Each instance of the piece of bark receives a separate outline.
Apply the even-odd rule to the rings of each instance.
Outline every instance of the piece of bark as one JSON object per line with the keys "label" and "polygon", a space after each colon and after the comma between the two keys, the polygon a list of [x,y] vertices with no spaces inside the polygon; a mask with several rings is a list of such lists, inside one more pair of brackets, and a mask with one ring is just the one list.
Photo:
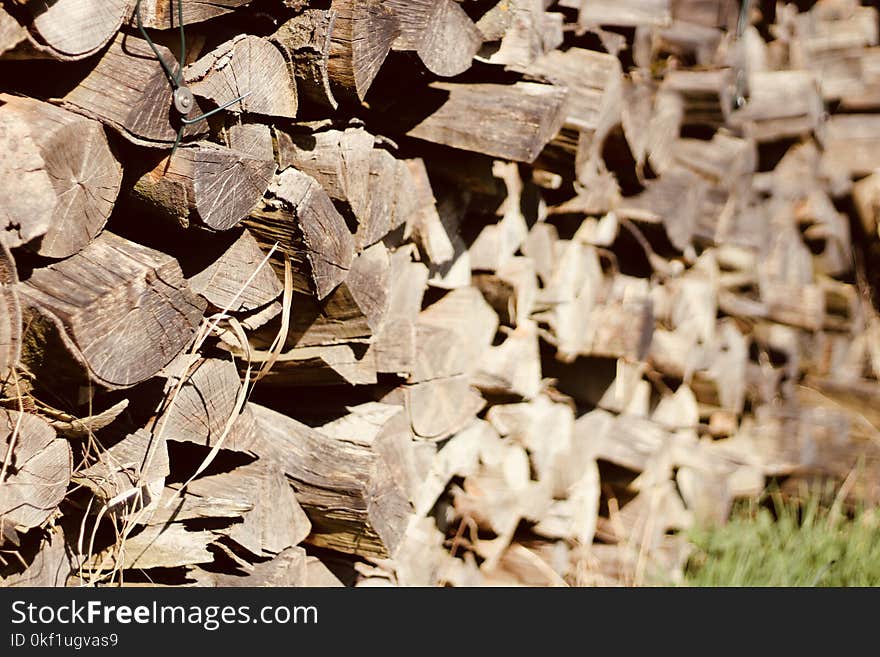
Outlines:
{"label": "piece of bark", "polygon": [[267,190],[275,172],[275,159],[264,159],[208,142],[203,141],[178,148],[170,158],[164,158],[134,184],[133,193],[135,198],[176,221],[185,228],[191,225],[198,225],[211,230],[224,231],[234,227],[251,211]]}
{"label": "piece of bark", "polygon": [[[103,53],[88,75],[60,99],[63,107],[96,119],[118,131],[123,137],[139,145],[168,148],[173,145],[178,133],[179,124],[173,107],[171,86],[161,65],[145,40],[121,32]],[[206,130],[204,122],[184,127],[183,138],[204,134]],[[174,71],[176,59],[169,49],[157,43],[157,50]],[[203,110],[196,104],[192,111],[194,116],[201,114]]]}
{"label": "piece of bark", "polygon": [[400,34],[393,43],[393,49],[399,51],[415,51],[428,70],[442,77],[452,77],[467,70],[482,44],[482,35],[462,7],[452,0],[421,0],[414,2],[403,0],[391,0],[385,3],[394,13],[399,23]]}
{"label": "piece of bark", "polygon": [[217,47],[184,70],[185,78],[192,92],[197,97],[206,99],[219,106],[247,94],[241,101],[232,105],[227,111],[283,118],[296,118],[298,104],[297,91],[286,62],[280,51],[269,40],[251,35],[241,35]]}
{"label": "piece of bark", "polygon": [[22,313],[17,289],[18,277],[15,261],[8,248],[0,243],[0,377],[5,379],[11,370],[17,366],[21,353],[22,325]]}
{"label": "piece of bark", "polygon": [[331,428],[329,434],[309,427],[267,408],[251,404],[259,429],[256,443],[253,449],[260,457],[277,463],[285,472],[312,524],[312,532],[306,540],[313,545],[332,548],[342,552],[383,557],[394,554],[413,509],[400,486],[394,479],[393,465],[377,451],[383,442],[394,439],[399,431],[393,418],[402,416],[398,410],[379,426],[373,425],[370,429],[358,422],[346,429]]}
{"label": "piece of bark", "polygon": [[319,301],[325,299],[348,275],[354,256],[354,240],[343,219],[322,187],[313,177],[292,168],[287,168],[275,177],[263,202],[244,223],[262,244],[271,246],[276,240],[295,265],[297,273],[294,283],[297,290],[304,293],[315,293]]}
{"label": "piece of bark", "polygon": [[[427,141],[501,158],[524,162],[533,162],[544,147],[558,132],[565,120],[565,101],[567,93],[564,88],[530,82],[518,82],[512,85],[435,82],[411,104],[393,109],[404,117],[414,117],[419,122],[407,131],[406,135]],[[505,113],[495,112],[498,107],[505,107]]]}
{"label": "piece of bark", "polygon": [[333,0],[330,7],[337,15],[331,36],[328,67],[331,85],[334,94],[338,99],[356,102],[363,101],[382,64],[390,51],[392,44],[399,34],[399,23],[393,11],[384,3],[379,0]]}
{"label": "piece of bark", "polygon": [[[55,258],[70,256],[83,247],[100,232],[113,208],[122,181],[122,170],[109,148],[102,126],[98,123],[51,105],[27,98],[0,95],[0,126],[7,139],[18,143],[7,144],[7,152],[19,151],[20,155],[9,160],[10,169],[0,168],[0,187],[9,189],[10,197],[4,207],[6,229],[2,238],[11,248],[31,241],[28,246],[40,255]],[[26,188],[34,183],[40,183],[40,189],[34,189],[31,195]],[[23,177],[25,182],[25,190],[20,186]]]}
{"label": "piece of bark", "polygon": [[328,69],[332,40],[337,14],[334,10],[307,9],[283,24],[271,37],[272,42],[279,47],[287,60],[292,79],[296,81],[299,98],[326,109],[335,110],[338,104],[333,93]]}
{"label": "piece of bark", "polygon": [[82,251],[68,259],[35,271],[19,290],[31,327],[23,352],[23,359],[34,372],[49,372],[54,382],[68,372],[60,354],[67,352],[66,358],[73,361],[74,379],[83,366],[93,381],[110,388],[126,387],[140,382],[154,375],[190,343],[205,309],[205,302],[190,291],[175,259],[106,231]]}
{"label": "piece of bark", "polygon": [[[66,61],[80,60],[95,54],[111,41],[129,16],[134,4],[133,0],[59,0],[53,3],[31,3],[21,10],[22,17],[29,24],[23,34],[11,26],[5,28],[13,35],[0,40],[0,50],[8,50],[2,56],[13,59],[50,58]],[[7,22],[0,17],[0,23]]]}
{"label": "piece of bark", "polygon": [[0,481],[0,515],[5,523],[24,530],[41,525],[53,516],[64,497],[71,477],[72,463],[71,449],[66,440],[56,437],[55,431],[44,421],[34,415],[3,409],[0,414],[0,451],[3,455],[2,469],[4,477]]}
{"label": "piece of bark", "polygon": [[[240,7],[250,4],[251,0],[213,0],[209,3],[199,2],[189,3],[183,2],[183,25],[188,25],[204,21],[233,12]],[[173,2],[167,2],[163,0],[141,0],[140,10],[144,27],[165,30],[179,27],[177,5]]]}

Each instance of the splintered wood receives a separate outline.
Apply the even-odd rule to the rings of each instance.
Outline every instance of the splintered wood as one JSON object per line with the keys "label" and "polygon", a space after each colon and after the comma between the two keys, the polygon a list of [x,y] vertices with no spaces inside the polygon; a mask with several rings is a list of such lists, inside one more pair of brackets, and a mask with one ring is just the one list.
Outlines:
{"label": "splintered wood", "polygon": [[134,0],[7,2],[0,9],[0,486],[0,584],[7,586],[561,586],[673,584],[682,581],[690,527],[725,522],[736,500],[758,496],[773,479],[795,494],[803,484],[836,483],[847,502],[880,503],[880,39],[876,6],[858,0],[752,3],[738,28],[740,3],[729,0],[362,0],[182,3],[187,52],[181,52],[176,3],[142,0],[139,13],[156,51],[137,27]]}

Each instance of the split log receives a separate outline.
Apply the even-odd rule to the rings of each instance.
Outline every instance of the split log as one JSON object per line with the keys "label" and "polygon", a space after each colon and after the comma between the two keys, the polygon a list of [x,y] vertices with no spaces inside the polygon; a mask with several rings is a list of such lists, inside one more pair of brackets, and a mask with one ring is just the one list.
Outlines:
{"label": "split log", "polygon": [[140,430],[126,436],[108,448],[98,450],[94,462],[76,472],[71,480],[90,490],[93,494],[99,509],[108,511],[110,515],[133,525],[145,523],[158,508],[166,477],[170,474],[169,458],[166,441],[163,437],[152,435],[147,431]]}
{"label": "split log", "polygon": [[[418,139],[501,158],[523,162],[533,162],[544,147],[556,134],[564,123],[566,90],[558,87],[530,82],[518,82],[512,85],[435,82],[411,104],[390,108],[388,112],[399,113],[401,120],[406,121],[411,117],[418,123],[405,134]],[[508,109],[502,114],[497,114],[494,110],[501,105]]]}
{"label": "split log", "polygon": [[43,420],[31,414],[3,409],[0,413],[0,450],[3,456],[0,478],[0,524],[6,524],[22,531],[40,526],[55,515],[58,506],[65,496],[72,472],[72,459],[70,447],[66,440],[56,437],[55,431]]}
{"label": "split log", "polygon": [[202,296],[216,309],[243,315],[242,324],[249,329],[255,329],[281,312],[280,297],[283,287],[276,273],[268,263],[263,264],[265,254],[249,231],[243,229],[229,244],[226,248],[203,268],[199,266],[197,272],[189,276],[188,281],[192,291]]}
{"label": "split log", "polygon": [[441,77],[452,77],[468,70],[482,43],[482,35],[465,11],[454,0],[419,0],[415,2],[404,0],[390,0],[386,3],[398,20],[400,33],[391,46],[395,51],[415,51],[429,71]]}
{"label": "split log", "polygon": [[10,248],[26,244],[40,255],[56,258],[69,256],[82,248],[101,231],[113,207],[122,179],[121,167],[111,152],[100,124],[51,105],[26,98],[0,95],[0,124],[8,152],[17,153],[16,157],[7,159],[0,171],[0,185],[9,196],[3,204],[5,229],[1,238]]}
{"label": "split log", "polygon": [[573,177],[586,185],[590,169],[596,168],[606,138],[614,125],[620,122],[622,97],[622,72],[619,60],[614,56],[576,48],[565,51],[553,50],[539,58],[523,70],[530,76],[537,76],[569,89],[566,104],[564,129],[549,145],[539,160],[539,167],[558,160],[575,163],[572,172],[550,165],[550,170],[569,178]]}
{"label": "split log", "polygon": [[24,570],[19,572],[16,567],[21,565],[17,563],[11,563],[6,568],[0,569],[0,587],[63,587],[67,585],[68,578],[72,570],[71,562],[63,531],[60,527],[54,527],[40,544],[35,555]]}
{"label": "split log", "polygon": [[222,231],[233,228],[251,211],[267,190],[275,172],[274,159],[264,159],[208,142],[198,142],[178,148],[170,158],[164,158],[133,185],[133,196],[150,207],[178,222],[185,228],[197,225],[211,230]]}
{"label": "split log", "polygon": [[[98,120],[114,129],[127,139],[138,145],[169,148],[177,138],[179,123],[173,108],[172,89],[164,70],[145,40],[121,32],[103,53],[87,76],[61,98],[61,106]],[[205,134],[205,124],[186,125],[183,132],[184,138]],[[156,46],[164,61],[174,68],[177,60],[169,49],[161,45]],[[191,112],[196,116],[205,111],[196,104]]]}
{"label": "split log", "polygon": [[562,42],[562,15],[547,13],[545,4],[540,0],[515,0],[511,2],[499,2],[481,17],[478,26],[487,42],[482,49],[479,59],[490,63],[514,67],[526,66],[542,55],[560,46]]}
{"label": "split log", "polygon": [[[183,3],[183,25],[188,25],[204,21],[233,12],[240,7],[250,4],[251,0],[214,0],[210,3]],[[163,30],[179,27],[177,5],[173,2],[167,2],[163,0],[141,0],[141,12],[143,25],[148,28]]]}
{"label": "split log", "polygon": [[321,185],[313,177],[288,167],[275,177],[263,202],[244,223],[265,247],[277,241],[296,267],[297,276],[294,281],[296,291],[308,294],[314,292],[319,300],[325,299],[348,275],[354,256],[354,240],[345,223]]}
{"label": "split log", "polygon": [[831,116],[825,124],[825,149],[823,167],[832,172],[842,172],[852,177],[859,177],[871,174],[880,166],[880,159],[877,155],[878,142],[877,131],[880,126],[880,116],[866,114],[853,114]]}
{"label": "split log", "polygon": [[[22,12],[27,21],[29,30],[17,34],[15,38],[8,41],[0,40],[5,57],[15,59],[43,58],[48,57],[66,61],[79,60],[95,54],[114,38],[122,25],[129,17],[134,6],[133,0],[59,0],[53,3],[31,3],[25,6]],[[0,23],[11,20],[0,18]],[[5,28],[13,31],[12,26]]]}
{"label": "split log", "polygon": [[423,264],[412,261],[412,248],[401,248],[391,255],[390,283],[391,287],[388,297],[388,308],[382,326],[373,338],[372,347],[375,353],[377,372],[408,375],[414,371],[417,351],[417,337],[416,326],[428,278],[428,270]]}
{"label": "split log", "polygon": [[614,2],[607,0],[600,0],[591,2],[584,2],[581,8],[579,19],[580,25],[611,25],[625,27],[642,27],[661,26],[669,23],[671,17],[669,0],[626,0],[622,2]]}
{"label": "split log", "polygon": [[338,14],[332,31],[328,67],[332,89],[337,99],[356,102],[363,101],[394,41],[400,33],[398,20],[389,6],[378,0],[333,0],[330,8]]}
{"label": "split log", "polygon": [[337,13],[332,10],[308,9],[283,24],[271,37],[271,41],[281,50],[287,61],[291,78],[297,82],[298,98],[308,101],[323,109],[335,110],[338,105],[331,87],[330,74],[328,69],[332,39]]}
{"label": "split log", "polygon": [[296,118],[298,103],[296,86],[281,52],[269,40],[251,35],[241,35],[221,45],[186,68],[183,75],[195,97],[206,99],[215,105],[220,106],[242,96],[247,96],[229,108],[229,112],[284,118]]}
{"label": "split log", "polygon": [[306,540],[313,545],[332,548],[346,553],[386,557],[394,554],[413,510],[399,482],[399,472],[406,468],[390,458],[392,454],[384,447],[410,440],[406,427],[400,425],[401,409],[385,405],[353,411],[353,416],[315,430],[267,408],[251,404],[259,428],[253,450],[262,458],[278,464],[285,473],[312,523],[312,532]]}
{"label": "split log", "polygon": [[382,149],[375,148],[375,138],[361,128],[349,128],[343,131],[335,130],[299,134],[276,131],[279,167],[283,169],[290,166],[314,177],[334,200],[347,203],[359,226],[355,233],[355,245],[359,250],[376,243],[405,222],[413,204],[412,189],[415,183],[407,165]]}
{"label": "split log", "polygon": [[0,245],[0,378],[5,380],[8,375],[18,364],[21,353],[22,327],[22,314],[18,291],[18,276],[15,262],[9,250],[4,245]]}
{"label": "split log", "polygon": [[29,327],[23,348],[23,360],[34,373],[51,372],[44,382],[53,386],[68,375],[78,380],[84,367],[92,380],[108,388],[126,387],[140,382],[154,375],[191,342],[206,304],[190,291],[175,259],[127,240],[106,231],[85,248],[70,258],[38,270],[19,288]]}
{"label": "split log", "polygon": [[749,98],[745,106],[730,116],[730,124],[743,129],[746,135],[760,142],[771,141],[810,134],[819,128],[825,108],[813,74],[806,71],[767,71],[751,73],[748,79]]}
{"label": "split log", "polygon": [[145,429],[161,440],[168,440],[236,451],[246,451],[250,446],[254,421],[247,408],[238,409],[237,404],[242,385],[237,368],[232,361],[211,358],[195,360],[182,357],[173,361],[158,375],[164,379],[164,396],[153,417],[145,425]]}

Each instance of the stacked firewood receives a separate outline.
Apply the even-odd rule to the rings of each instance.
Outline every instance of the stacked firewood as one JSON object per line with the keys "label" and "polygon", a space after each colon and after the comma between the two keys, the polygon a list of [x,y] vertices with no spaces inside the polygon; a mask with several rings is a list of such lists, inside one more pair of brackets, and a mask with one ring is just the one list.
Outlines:
{"label": "stacked firewood", "polygon": [[0,6],[0,352],[3,404],[0,413],[0,582],[6,585],[328,586],[333,585],[566,585],[676,583],[688,558],[688,527],[725,520],[735,499],[758,495],[772,478],[793,490],[803,482],[836,481],[844,498],[878,501],[880,322],[874,309],[880,289],[880,59],[877,9],[854,0],[784,3],[717,0],[233,0],[211,3],[182,0],[3,0]]}

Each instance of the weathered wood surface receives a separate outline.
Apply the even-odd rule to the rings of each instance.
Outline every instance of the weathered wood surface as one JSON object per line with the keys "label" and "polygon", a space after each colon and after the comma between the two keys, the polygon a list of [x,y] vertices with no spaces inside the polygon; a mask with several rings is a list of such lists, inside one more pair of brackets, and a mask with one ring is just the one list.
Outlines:
{"label": "weathered wood surface", "polygon": [[109,232],[105,233],[73,257],[38,271],[18,288],[29,324],[22,357],[33,372],[50,371],[59,366],[55,361],[66,351],[74,367],[84,367],[93,381],[108,387],[123,387],[138,383],[154,375],[191,343],[206,304],[191,292],[176,261],[170,257],[127,240]]}
{"label": "weathered wood surface", "polygon": [[[143,0],[145,23],[174,79],[179,49],[176,8],[183,6],[188,43],[184,81],[171,80],[126,13],[115,25],[118,2],[59,1],[47,8],[39,2],[6,2],[0,12],[0,204],[0,361],[7,438],[0,441],[0,583],[79,585],[315,586],[637,585],[679,582],[688,555],[687,528],[725,521],[736,499],[755,498],[774,480],[787,492],[831,480],[847,503],[877,501],[880,352],[880,195],[876,112],[880,105],[880,38],[875,7],[853,0],[753,4],[738,35],[739,3],[728,0],[496,0],[171,3]],[[201,113],[234,100],[228,108],[183,131],[172,95],[178,83],[191,85]],[[54,35],[96,50],[78,63],[22,60],[79,59],[48,41]],[[103,12],[91,30],[70,31],[95,10]]]}

